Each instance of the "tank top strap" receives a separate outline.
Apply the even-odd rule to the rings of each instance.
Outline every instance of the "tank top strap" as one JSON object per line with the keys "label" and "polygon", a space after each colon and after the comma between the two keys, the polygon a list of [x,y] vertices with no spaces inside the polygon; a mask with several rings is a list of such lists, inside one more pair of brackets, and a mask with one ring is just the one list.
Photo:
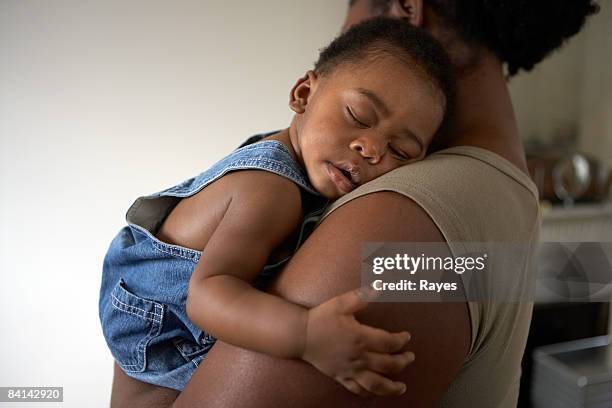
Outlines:
{"label": "tank top strap", "polygon": [[156,231],[165,218],[181,199],[192,196],[211,183],[219,179],[230,172],[241,170],[265,170],[289,179],[298,185],[303,195],[320,198],[319,194],[310,183],[302,168],[292,157],[287,147],[281,142],[274,140],[261,140],[266,134],[254,136],[250,138],[238,148],[203,172],[174,186],[139,198],[131,205],[126,214],[126,220],[129,224],[136,225],[151,231]]}
{"label": "tank top strap", "polygon": [[153,194],[151,196],[172,196],[184,198],[195,194],[207,185],[220,178],[231,171],[255,169],[268,171],[287,178],[299,185],[311,194],[318,195],[304,174],[302,169],[293,159],[286,146],[277,140],[263,140],[239,148],[213,165],[206,171],[177,185]]}

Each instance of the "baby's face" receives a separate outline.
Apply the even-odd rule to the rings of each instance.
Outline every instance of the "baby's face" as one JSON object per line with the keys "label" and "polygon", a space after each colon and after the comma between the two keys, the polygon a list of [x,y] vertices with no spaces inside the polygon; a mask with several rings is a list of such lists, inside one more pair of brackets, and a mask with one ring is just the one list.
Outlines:
{"label": "baby's face", "polygon": [[313,186],[323,195],[331,199],[337,198],[349,192],[358,186],[399,167],[422,159],[442,120],[444,99],[440,90],[421,74],[394,57],[383,55],[357,64],[343,64],[337,67],[327,76],[318,77],[312,73],[303,82],[309,86],[307,101],[304,112],[297,114],[293,125],[297,140],[296,147]]}

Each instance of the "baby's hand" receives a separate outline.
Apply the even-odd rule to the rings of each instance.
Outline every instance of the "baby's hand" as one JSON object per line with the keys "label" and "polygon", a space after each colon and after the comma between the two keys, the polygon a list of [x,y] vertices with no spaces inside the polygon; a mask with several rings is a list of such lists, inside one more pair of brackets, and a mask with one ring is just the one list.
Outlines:
{"label": "baby's hand", "polygon": [[397,353],[411,340],[409,332],[393,333],[361,324],[354,318],[354,313],[364,308],[369,303],[361,297],[364,292],[359,288],[331,299],[308,311],[306,340],[302,359],[308,362],[325,374],[333,378],[350,391],[361,396],[376,395],[382,396],[403,394],[407,388],[404,383],[390,380],[381,374],[396,374],[402,371],[415,357],[412,352]]}

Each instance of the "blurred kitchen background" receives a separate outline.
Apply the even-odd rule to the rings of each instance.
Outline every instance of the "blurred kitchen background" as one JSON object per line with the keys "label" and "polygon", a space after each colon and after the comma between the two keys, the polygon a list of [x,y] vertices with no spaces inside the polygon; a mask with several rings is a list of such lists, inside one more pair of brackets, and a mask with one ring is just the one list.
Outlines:
{"label": "blurred kitchen background", "polygon": [[[319,49],[338,33],[346,8],[346,0],[268,0],[261,2],[130,0],[1,0],[0,7],[0,226],[0,269],[3,280],[0,290],[0,386],[64,386],[64,407],[108,407],[113,362],[104,342],[96,315],[102,258],[112,238],[123,225],[125,212],[136,196],[154,192],[197,174],[252,134],[287,126],[292,115],[287,105],[289,91],[295,80],[311,67]],[[542,241],[612,242],[612,216],[609,169],[612,164],[612,5],[603,0],[601,13],[593,18],[584,31],[532,73],[519,75],[510,85],[534,180],[540,186],[544,213]],[[539,407],[612,407],[612,382],[605,380],[612,370],[612,353],[607,345],[611,314],[608,302],[560,302],[555,288],[548,287],[539,292],[524,367],[521,406],[529,406],[532,393]],[[553,349],[540,347],[561,342]]]}
{"label": "blurred kitchen background", "polygon": [[[564,49],[551,57],[531,73],[519,76],[509,83],[529,162],[530,172],[540,191],[543,214],[541,242],[612,242],[612,4],[602,0],[600,13],[591,20],[585,30],[569,42]],[[611,323],[610,303],[592,301],[574,296],[571,302],[557,295],[565,288],[539,285],[529,339],[524,359],[520,407],[612,407],[612,349],[609,338]],[[608,257],[605,274],[612,280],[610,244],[601,244]],[[538,259],[539,265],[555,261],[543,256]]]}

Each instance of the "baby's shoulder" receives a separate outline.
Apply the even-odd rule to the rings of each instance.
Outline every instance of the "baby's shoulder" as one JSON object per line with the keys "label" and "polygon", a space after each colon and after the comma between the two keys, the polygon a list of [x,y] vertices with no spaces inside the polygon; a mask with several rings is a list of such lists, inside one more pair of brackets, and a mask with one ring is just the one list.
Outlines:
{"label": "baby's shoulder", "polygon": [[218,180],[219,187],[226,191],[235,200],[243,200],[253,205],[265,205],[271,207],[294,205],[299,206],[301,202],[300,186],[292,180],[288,178],[272,172],[252,169],[233,172],[229,173],[224,177]]}

